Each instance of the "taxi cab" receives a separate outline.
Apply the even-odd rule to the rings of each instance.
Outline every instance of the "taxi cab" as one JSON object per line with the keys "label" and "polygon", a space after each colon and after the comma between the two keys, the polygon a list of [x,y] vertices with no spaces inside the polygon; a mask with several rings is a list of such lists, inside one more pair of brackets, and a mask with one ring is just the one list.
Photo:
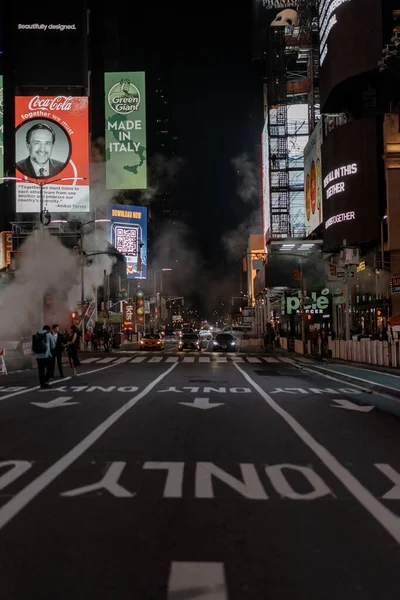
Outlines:
{"label": "taxi cab", "polygon": [[153,334],[150,333],[143,336],[140,342],[140,350],[149,350],[153,349],[158,350],[163,350],[165,344],[164,339],[161,335],[157,333]]}

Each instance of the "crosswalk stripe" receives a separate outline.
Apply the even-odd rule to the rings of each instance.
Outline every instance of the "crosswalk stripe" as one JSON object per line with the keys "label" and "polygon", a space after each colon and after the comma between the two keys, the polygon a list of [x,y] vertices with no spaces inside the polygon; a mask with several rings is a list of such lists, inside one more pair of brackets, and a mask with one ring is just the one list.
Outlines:
{"label": "crosswalk stripe", "polygon": [[98,357],[92,357],[79,361],[83,364],[89,364],[94,362],[98,360]]}
{"label": "crosswalk stripe", "polygon": [[244,362],[244,359],[242,357],[236,356],[232,356],[231,359],[232,361],[239,362]]}
{"label": "crosswalk stripe", "polygon": [[107,357],[100,360],[99,360],[97,364],[101,364],[99,363],[106,364],[115,361],[115,357]]}
{"label": "crosswalk stripe", "polygon": [[183,360],[183,362],[190,363],[188,362],[192,363],[196,360],[195,359],[194,357],[184,357]]}
{"label": "crosswalk stripe", "polygon": [[292,364],[296,362],[293,359],[285,357],[281,357],[280,359],[283,363],[284,362]]}
{"label": "crosswalk stripe", "polygon": [[227,363],[228,361],[227,362],[227,357],[217,357],[216,362],[219,363]]}
{"label": "crosswalk stripe", "polygon": [[122,364],[128,362],[130,359],[130,357],[120,357],[122,358],[117,359],[115,364]]}
{"label": "crosswalk stripe", "polygon": [[168,600],[171,600],[179,598],[200,597],[204,600],[228,600],[228,595],[224,564],[220,562],[172,562],[169,579],[168,588]]}
{"label": "crosswalk stripe", "polygon": [[153,363],[158,363],[162,361],[163,357],[155,357],[151,358],[148,362]]}
{"label": "crosswalk stripe", "polygon": [[247,357],[247,361],[250,363],[259,363],[261,362],[259,358],[253,357]]}
{"label": "crosswalk stripe", "polygon": [[179,357],[167,357],[165,362],[170,363],[174,363],[178,361],[179,359]]}
{"label": "crosswalk stripe", "polygon": [[144,361],[147,357],[138,357],[134,358],[131,362],[132,363],[140,363]]}
{"label": "crosswalk stripe", "polygon": [[199,362],[204,363],[209,363],[211,361],[210,357],[200,357],[199,360]]}
{"label": "crosswalk stripe", "polygon": [[275,358],[271,357],[262,357],[262,360],[266,361],[268,363],[276,363],[280,362]]}

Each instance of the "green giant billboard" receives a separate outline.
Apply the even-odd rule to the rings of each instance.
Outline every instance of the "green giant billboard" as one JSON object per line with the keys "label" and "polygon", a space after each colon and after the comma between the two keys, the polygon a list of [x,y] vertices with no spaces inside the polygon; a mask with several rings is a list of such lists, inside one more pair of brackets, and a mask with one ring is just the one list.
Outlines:
{"label": "green giant billboard", "polygon": [[147,189],[146,115],[145,96],[145,72],[118,72],[116,73],[105,73],[105,130],[106,176],[106,187],[111,190],[120,189]]}
{"label": "green giant billboard", "polygon": [[[4,76],[0,75],[0,176],[2,179],[3,175],[3,167],[4,162],[3,154],[4,156],[3,143],[3,77]],[[0,184],[4,182],[0,179]]]}

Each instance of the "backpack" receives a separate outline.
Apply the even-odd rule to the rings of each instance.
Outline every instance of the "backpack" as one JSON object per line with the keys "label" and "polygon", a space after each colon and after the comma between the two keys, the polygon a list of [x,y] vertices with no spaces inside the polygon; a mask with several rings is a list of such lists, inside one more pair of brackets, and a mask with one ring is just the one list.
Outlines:
{"label": "backpack", "polygon": [[44,354],[47,352],[47,348],[46,337],[47,333],[43,333],[37,332],[32,337],[32,352],[35,354]]}

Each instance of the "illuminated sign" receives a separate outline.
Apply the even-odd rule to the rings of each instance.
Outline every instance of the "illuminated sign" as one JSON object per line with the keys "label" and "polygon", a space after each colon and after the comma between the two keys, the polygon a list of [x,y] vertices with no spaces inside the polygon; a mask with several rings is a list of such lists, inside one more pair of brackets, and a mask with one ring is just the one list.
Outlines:
{"label": "illuminated sign", "polygon": [[129,279],[145,279],[147,274],[147,208],[134,206],[114,204],[108,206],[108,219],[110,220],[109,231],[109,241],[120,254],[124,255],[126,262],[126,277]]}
{"label": "illuminated sign", "polygon": [[106,159],[106,189],[147,189],[146,113],[145,98],[145,72],[123,72],[121,73],[105,73],[105,137]]}
{"label": "illuminated sign", "polygon": [[[323,288],[319,294],[315,291],[311,292],[310,296],[305,298],[304,301],[303,310],[304,314],[317,315],[328,315],[330,312],[331,298],[329,288]],[[290,315],[295,314],[299,315],[302,313],[301,300],[298,295],[294,296],[288,295],[285,294],[282,298],[281,310],[283,316],[285,314]]]}
{"label": "illuminated sign", "polygon": [[135,322],[135,305],[132,303],[124,303],[123,306],[123,323],[124,329],[133,329]]}
{"label": "illuminated sign", "polygon": [[0,233],[0,270],[6,267],[11,264],[12,241],[12,231],[4,231]]}
{"label": "illuminated sign", "polygon": [[[0,75],[0,177],[3,177],[4,169],[4,158],[3,135],[3,77],[4,76]],[[3,180],[0,180],[0,183],[3,183]]]}
{"label": "illuminated sign", "polygon": [[390,280],[391,290],[391,294],[400,294],[400,276],[395,276],[397,277],[391,277]]}
{"label": "illuminated sign", "polygon": [[16,213],[37,213],[40,209],[40,194],[43,193],[43,208],[53,213],[89,212],[89,158],[88,135],[88,98],[67,96],[20,96],[15,98],[15,147],[16,177],[22,179],[16,183]]}
{"label": "illuminated sign", "polygon": [[305,196],[306,208],[305,212],[306,220],[306,235],[310,235],[323,221],[322,183],[321,147],[323,139],[322,123],[320,119],[317,123],[304,150],[304,167],[305,189]]}
{"label": "illuminated sign", "polygon": [[337,10],[344,4],[349,2],[352,0],[321,0],[319,7],[320,38],[320,64],[322,65],[328,53],[328,40],[332,29],[338,22]]}
{"label": "illuminated sign", "polygon": [[324,251],[333,251],[346,239],[349,244],[356,245],[365,242],[371,242],[379,240],[379,203],[380,191],[378,181],[378,162],[383,152],[378,140],[377,133],[378,121],[373,118],[352,120],[331,131],[324,140],[322,147],[323,187],[323,199],[325,228],[324,239]]}

